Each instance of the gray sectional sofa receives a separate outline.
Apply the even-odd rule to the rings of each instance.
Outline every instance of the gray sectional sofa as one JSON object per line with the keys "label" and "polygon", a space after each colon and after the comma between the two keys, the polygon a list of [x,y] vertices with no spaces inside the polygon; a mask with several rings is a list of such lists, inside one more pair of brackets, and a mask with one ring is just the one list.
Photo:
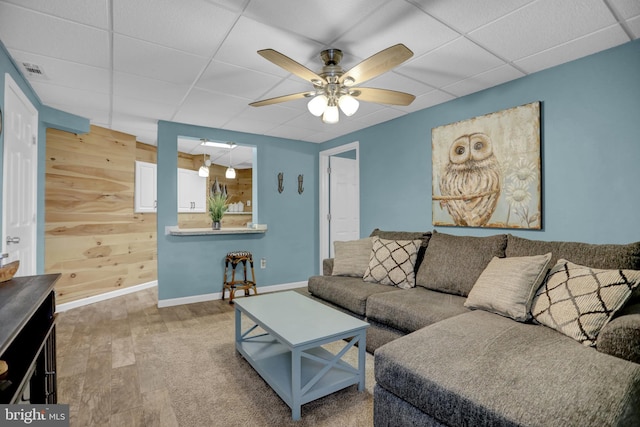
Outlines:
{"label": "gray sectional sofa", "polygon": [[[404,289],[344,275],[333,275],[336,259],[324,260],[323,275],[309,278],[308,289],[312,297],[370,323],[367,335],[367,351],[375,354],[374,422],[376,426],[640,426],[640,292],[630,277],[640,269],[640,242],[626,245],[598,245],[585,243],[536,241],[505,234],[483,237],[456,236],[435,232],[393,232],[374,230],[375,241],[420,240],[414,264],[415,287]],[[612,318],[587,340],[589,315],[569,325],[586,334],[580,340],[553,322],[557,308],[581,295],[558,299],[554,279],[568,282],[583,279],[584,270],[588,280],[609,280],[609,273],[622,277],[622,287],[629,285],[628,296],[606,314]],[[522,260],[535,260],[542,273],[533,277],[531,293],[518,303],[515,311],[504,311],[503,299],[524,269],[517,267]],[[514,276],[501,279],[494,274],[505,264]],[[491,289],[491,280],[498,281],[503,288]],[[552,314],[551,323],[543,317]]]}

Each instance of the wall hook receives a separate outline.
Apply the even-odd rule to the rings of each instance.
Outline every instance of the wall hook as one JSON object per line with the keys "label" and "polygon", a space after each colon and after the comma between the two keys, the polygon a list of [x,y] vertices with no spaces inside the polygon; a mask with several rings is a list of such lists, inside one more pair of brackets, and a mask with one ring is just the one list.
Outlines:
{"label": "wall hook", "polygon": [[278,173],[278,192],[281,193],[282,193],[284,189],[283,180],[283,172],[279,172],[281,173]]}
{"label": "wall hook", "polygon": [[303,185],[303,175],[301,174],[299,175],[298,176],[298,193],[301,194],[302,194],[304,190]]}

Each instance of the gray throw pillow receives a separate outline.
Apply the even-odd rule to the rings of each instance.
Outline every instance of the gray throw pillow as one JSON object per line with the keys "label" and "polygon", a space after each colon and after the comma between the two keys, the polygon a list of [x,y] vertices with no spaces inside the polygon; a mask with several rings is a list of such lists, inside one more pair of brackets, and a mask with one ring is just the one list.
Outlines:
{"label": "gray throw pillow", "polygon": [[363,277],[365,272],[368,267],[372,249],[372,237],[351,241],[334,241],[334,260],[332,274],[334,276],[340,276]]}
{"label": "gray throw pillow", "polygon": [[502,315],[522,322],[530,319],[530,307],[535,294],[545,277],[551,254],[551,253],[527,257],[493,258],[478,279],[464,304],[466,308],[480,309]]}
{"label": "gray throw pillow", "polygon": [[546,280],[537,292],[533,302],[531,311],[534,319],[538,322],[574,339],[588,346],[595,346],[597,337],[601,329],[626,302],[640,283],[640,271],[634,270],[614,270],[596,269],[575,264],[562,258],[551,270]]}
{"label": "gray throw pillow", "polygon": [[458,295],[467,296],[479,277],[493,257],[504,258],[507,239],[506,234],[495,235],[486,237],[457,236],[434,232],[431,237],[422,262],[418,270],[416,281],[416,285],[442,292]]}

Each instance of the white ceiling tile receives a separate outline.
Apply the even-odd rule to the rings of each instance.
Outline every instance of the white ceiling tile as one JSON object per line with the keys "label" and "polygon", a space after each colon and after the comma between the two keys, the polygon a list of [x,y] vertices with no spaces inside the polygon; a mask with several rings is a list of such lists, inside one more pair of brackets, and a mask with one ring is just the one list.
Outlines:
{"label": "white ceiling tile", "polygon": [[528,73],[532,73],[582,57],[603,50],[619,45],[628,41],[628,37],[619,25],[615,25],[610,27],[564,44],[530,56],[514,62],[514,64],[526,71]]}
{"label": "white ceiling tile", "polygon": [[30,82],[38,94],[41,100],[45,105],[60,104],[75,106],[72,113],[82,115],[81,112],[84,108],[109,111],[110,107],[110,102],[109,95],[105,93],[101,93],[93,91],[64,87],[56,85],[52,85],[44,82]]}
{"label": "white ceiling tile", "polygon": [[504,65],[494,69],[471,77],[447,86],[443,87],[444,90],[459,97],[463,96],[498,85],[524,76],[524,73],[509,65]]}
{"label": "white ceiling tile", "polygon": [[136,117],[160,120],[171,120],[176,109],[175,105],[164,104],[154,101],[137,99],[121,96],[113,96],[113,109],[123,114],[127,114]]}
{"label": "white ceiling tile", "polygon": [[256,100],[279,82],[282,78],[271,75],[215,61],[211,62],[203,74],[196,83],[196,87],[222,93],[226,93],[254,100]]}
{"label": "white ceiling tile", "polygon": [[132,98],[176,105],[182,101],[190,89],[189,85],[172,84],[167,82],[138,76],[131,74],[119,72],[114,72],[113,81],[114,88],[113,92],[115,96],[124,96]]}
{"label": "white ceiling tile", "polygon": [[[214,58],[220,61],[239,66],[284,77],[289,73],[260,56],[256,51],[269,48],[274,49],[300,63],[304,64],[316,58],[323,46],[301,36],[282,30],[273,28],[242,16],[238,21]],[[318,60],[319,68],[322,64]]]}
{"label": "white ceiling tile", "polygon": [[14,4],[21,7],[45,13],[71,21],[97,27],[108,30],[109,14],[108,0],[57,0],[53,1],[31,0],[5,0],[6,2]]}
{"label": "white ceiling tile", "polygon": [[640,1],[636,0],[609,0],[608,2],[613,8],[622,18],[627,19],[638,16],[640,16]]}
{"label": "white ceiling tile", "polygon": [[203,0],[182,0],[178,2],[174,0],[113,0],[114,32],[202,56],[210,57],[215,52],[238,17],[238,14]]}
{"label": "white ceiling tile", "polygon": [[354,22],[370,14],[384,3],[384,0],[353,0],[346,2],[342,0],[328,0],[308,2],[298,2],[294,6],[290,0],[271,0],[267,1],[254,1],[250,2],[245,12],[245,16],[262,23],[301,35],[324,44],[329,44],[338,36],[354,25]]}
{"label": "white ceiling tile", "polygon": [[319,134],[319,132],[313,130],[297,127],[283,125],[275,128],[270,131],[269,135],[277,137],[285,138],[289,139],[305,141],[310,141],[311,136]]}
{"label": "white ceiling tile", "polygon": [[438,49],[409,62],[397,72],[434,87],[441,87],[464,79],[502,65],[503,61],[464,38],[460,38]]}
{"label": "white ceiling tile", "polygon": [[487,1],[467,0],[445,1],[421,0],[411,0],[420,8],[441,21],[460,32],[465,33],[489,23],[511,12],[535,0],[497,0]]}
{"label": "white ceiling tile", "polygon": [[208,63],[207,59],[180,51],[122,36],[114,35],[114,70],[177,84],[191,84]]}
{"label": "white ceiling tile", "polygon": [[417,57],[435,48],[456,38],[458,34],[423,12],[411,4],[398,2],[389,2],[384,6],[375,12],[363,22],[354,26],[344,35],[340,37],[337,43],[342,50],[360,58],[366,58],[386,48],[399,43],[405,44]]}
{"label": "white ceiling tile", "polygon": [[426,84],[393,72],[388,72],[363,84],[362,87],[372,87],[384,89],[388,89],[396,91],[405,92],[417,96],[432,91],[434,88]]}
{"label": "white ceiling tile", "polygon": [[103,93],[109,93],[110,89],[110,74],[107,69],[95,67],[45,56],[28,53],[11,49],[10,53],[20,67],[22,63],[37,64],[40,69],[44,71],[45,77],[29,75],[23,70],[29,81],[40,81],[44,83],[66,87]]}
{"label": "white ceiling tile", "polygon": [[489,47],[493,52],[510,61],[516,60],[583,36],[590,32],[599,30],[615,23],[615,19],[602,0],[563,1],[549,0],[539,0],[503,18],[470,33],[471,38],[483,45]]}
{"label": "white ceiling tile", "polygon": [[273,122],[256,120],[249,119],[243,116],[239,116],[231,120],[225,124],[225,129],[233,130],[241,132],[251,133],[258,134],[266,134],[267,132],[275,127]]}
{"label": "white ceiling tile", "polygon": [[48,15],[24,9],[5,3],[0,3],[0,38],[7,48],[56,58],[104,68],[109,68],[109,38],[107,32],[84,25],[78,24]]}
{"label": "white ceiling tile", "polygon": [[627,23],[635,38],[640,38],[640,16],[635,18],[634,18],[627,21]]}
{"label": "white ceiling tile", "polygon": [[274,127],[279,124],[284,123],[304,113],[308,113],[304,104],[297,108],[290,108],[289,103],[284,103],[282,104],[275,104],[266,106],[258,107],[247,106],[240,114],[239,117],[246,120],[267,121],[272,122]]}
{"label": "white ceiling tile", "polygon": [[418,111],[427,108],[449,101],[456,98],[451,94],[439,90],[435,90],[428,93],[417,97],[409,106],[395,106],[392,108],[402,111],[406,113]]}
{"label": "white ceiling tile", "polygon": [[404,112],[391,108],[384,108],[365,116],[359,116],[356,121],[363,122],[367,127],[378,123],[385,122],[396,118],[401,116],[405,114]]}
{"label": "white ceiling tile", "polygon": [[220,128],[227,122],[233,118],[247,107],[247,100],[222,94],[216,94],[199,89],[193,89],[175,116],[174,121],[180,122]]}

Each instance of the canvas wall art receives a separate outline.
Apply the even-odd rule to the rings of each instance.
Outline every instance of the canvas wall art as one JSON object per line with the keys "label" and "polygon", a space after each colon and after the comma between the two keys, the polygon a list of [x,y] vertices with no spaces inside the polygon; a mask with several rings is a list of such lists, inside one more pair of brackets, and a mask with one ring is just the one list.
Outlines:
{"label": "canvas wall art", "polygon": [[441,126],[432,129],[432,211],[433,225],[500,228],[541,229],[542,223],[541,200],[540,101]]}

